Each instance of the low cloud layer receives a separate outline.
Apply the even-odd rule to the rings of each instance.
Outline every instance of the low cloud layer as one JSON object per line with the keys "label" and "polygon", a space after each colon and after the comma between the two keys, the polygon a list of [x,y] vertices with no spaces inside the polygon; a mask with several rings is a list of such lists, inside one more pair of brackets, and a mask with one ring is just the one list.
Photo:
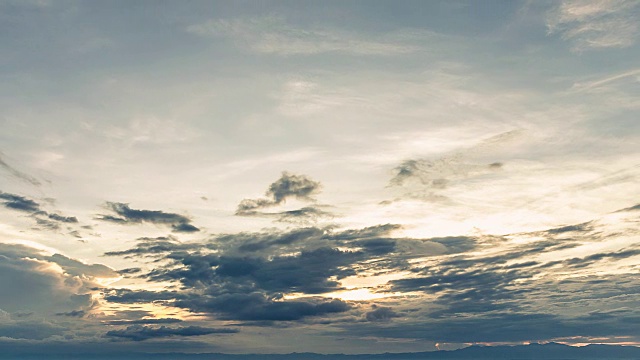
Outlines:
{"label": "low cloud layer", "polygon": [[187,337],[200,336],[212,334],[228,334],[237,333],[238,330],[231,328],[210,328],[197,326],[179,327],[168,327],[164,326],[156,327],[137,325],[133,325],[121,330],[111,330],[106,333],[106,337],[126,339],[136,341],[169,337]]}

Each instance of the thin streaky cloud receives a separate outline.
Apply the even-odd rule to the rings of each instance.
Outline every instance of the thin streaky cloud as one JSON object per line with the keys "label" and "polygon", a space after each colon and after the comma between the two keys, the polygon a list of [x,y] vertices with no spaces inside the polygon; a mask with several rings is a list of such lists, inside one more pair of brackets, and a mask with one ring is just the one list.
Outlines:
{"label": "thin streaky cloud", "polygon": [[378,41],[370,38],[366,38],[353,33],[331,29],[303,29],[287,24],[281,17],[268,16],[263,17],[228,19],[216,19],[186,27],[188,32],[205,37],[212,37],[229,38],[242,46],[246,46],[252,51],[260,53],[286,55],[309,55],[333,52],[340,52],[361,55],[397,55],[411,53],[420,50],[417,46],[400,42],[399,39],[390,39],[386,41]]}
{"label": "thin streaky cloud", "polygon": [[639,2],[632,0],[565,0],[560,3],[548,14],[547,21],[548,34],[559,34],[561,38],[572,43],[572,50],[576,52],[591,50],[613,48],[627,48],[634,45],[640,33],[638,26],[638,17],[640,13]]}

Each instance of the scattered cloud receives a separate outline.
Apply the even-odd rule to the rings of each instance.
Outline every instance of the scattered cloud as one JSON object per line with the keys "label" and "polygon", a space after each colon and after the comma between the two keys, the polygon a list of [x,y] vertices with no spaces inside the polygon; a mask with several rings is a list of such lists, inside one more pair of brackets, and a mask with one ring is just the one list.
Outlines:
{"label": "scattered cloud", "polygon": [[2,200],[4,206],[11,209],[34,213],[35,212],[40,211],[40,205],[33,200],[22,196],[1,192],[0,193],[0,200]]}
{"label": "scattered cloud", "polygon": [[11,175],[34,186],[40,186],[41,182],[36,178],[18,170],[13,167],[6,162],[3,158],[2,152],[0,155],[0,168],[5,170]]}
{"label": "scattered cloud", "polygon": [[206,37],[230,38],[241,46],[246,47],[252,51],[260,53],[284,55],[311,55],[325,53],[346,53],[358,55],[398,55],[412,53],[418,51],[419,47],[409,43],[402,38],[392,34],[376,39],[363,36],[350,32],[324,28],[312,29],[306,29],[298,28],[287,23],[280,17],[267,16],[263,17],[229,19],[215,19],[187,27],[187,32]]}
{"label": "scattered cloud", "polygon": [[128,204],[124,203],[107,202],[105,206],[107,209],[112,211],[118,216],[108,215],[100,215],[96,218],[100,220],[122,224],[131,224],[150,223],[170,226],[174,232],[198,232],[198,228],[190,224],[191,220],[185,216],[173,213],[168,213],[156,210],[139,210],[130,208]]}
{"label": "scattered cloud", "polygon": [[572,51],[583,52],[581,51],[611,48],[624,48],[632,46],[636,41],[640,31],[637,19],[640,14],[640,6],[637,1],[631,0],[565,0],[558,3],[547,15],[547,26],[549,34],[559,34],[563,39],[572,42]]}
{"label": "scattered cloud", "polygon": [[489,153],[500,147],[505,145],[521,136],[522,130],[513,130],[490,137],[473,146],[436,158],[423,158],[406,160],[394,169],[395,174],[388,184],[394,187],[405,187],[411,189],[427,190],[428,194],[424,199],[440,199],[443,195],[438,195],[438,191],[446,188],[457,182],[498,171],[505,165],[499,161],[481,164],[474,162],[473,158],[484,153]]}
{"label": "scattered cloud", "polygon": [[117,338],[121,338],[136,341],[142,341],[150,339],[169,337],[177,336],[186,337],[199,336],[213,334],[230,334],[237,333],[238,329],[228,328],[210,328],[197,326],[179,327],[168,327],[164,326],[156,327],[137,325],[133,325],[121,330],[111,330],[106,333],[106,337]]}
{"label": "scattered cloud", "polygon": [[315,202],[314,195],[320,192],[321,184],[304,175],[297,175],[283,172],[281,177],[269,186],[265,194],[266,198],[250,199],[245,199],[241,201],[236,210],[236,215],[245,216],[255,216],[276,217],[279,222],[302,223],[308,222],[320,218],[333,216],[330,212],[323,210],[318,205],[308,206],[294,210],[288,210],[277,212],[265,212],[260,210],[285,204],[287,199],[293,198],[297,200],[308,202]]}

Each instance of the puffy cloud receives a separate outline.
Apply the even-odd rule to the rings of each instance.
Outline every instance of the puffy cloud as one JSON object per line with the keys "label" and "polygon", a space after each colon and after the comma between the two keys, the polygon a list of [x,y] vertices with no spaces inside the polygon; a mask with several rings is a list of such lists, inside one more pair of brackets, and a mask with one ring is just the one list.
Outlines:
{"label": "puffy cloud", "polygon": [[92,304],[91,295],[92,289],[99,285],[93,280],[97,277],[118,277],[117,273],[104,265],[89,265],[59,254],[50,254],[41,250],[22,245],[12,244],[0,244],[0,288],[4,290],[0,292],[0,304],[3,310],[11,312],[33,312],[46,315],[69,312],[89,308]]}
{"label": "puffy cloud", "polygon": [[312,221],[324,217],[332,217],[331,213],[321,209],[317,206],[307,206],[299,209],[276,212],[264,212],[263,209],[281,205],[288,199],[293,198],[303,201],[316,201],[312,196],[320,192],[321,186],[319,182],[315,181],[304,175],[299,175],[283,172],[281,177],[270,185],[265,194],[267,198],[249,199],[243,199],[238,206],[236,211],[236,215],[247,216],[258,216],[275,217],[281,222],[293,222],[291,223]]}

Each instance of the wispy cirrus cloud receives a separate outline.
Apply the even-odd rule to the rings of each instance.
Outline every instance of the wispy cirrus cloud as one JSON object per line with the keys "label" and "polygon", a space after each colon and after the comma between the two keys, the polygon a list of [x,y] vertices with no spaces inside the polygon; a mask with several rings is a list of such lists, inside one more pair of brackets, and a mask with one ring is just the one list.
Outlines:
{"label": "wispy cirrus cloud", "polygon": [[547,27],[549,34],[559,34],[562,39],[572,42],[572,50],[578,52],[589,50],[612,48],[624,48],[632,46],[640,33],[638,25],[638,16],[640,12],[640,3],[633,0],[594,0],[590,1],[572,0],[565,0],[558,4],[547,16]]}
{"label": "wispy cirrus cloud", "polygon": [[254,52],[283,55],[309,55],[334,52],[339,52],[360,55],[394,55],[411,53],[417,51],[419,47],[412,45],[390,35],[385,39],[379,40],[359,35],[355,33],[326,28],[310,29],[299,28],[289,24],[280,17],[270,16],[261,17],[228,19],[215,19],[187,27],[187,31],[200,36],[209,37],[229,38]]}
{"label": "wispy cirrus cloud", "polygon": [[30,175],[18,170],[4,161],[2,153],[0,153],[0,167],[6,171],[11,175],[19,179],[29,183],[35,186],[40,186],[41,182],[34,177]]}

